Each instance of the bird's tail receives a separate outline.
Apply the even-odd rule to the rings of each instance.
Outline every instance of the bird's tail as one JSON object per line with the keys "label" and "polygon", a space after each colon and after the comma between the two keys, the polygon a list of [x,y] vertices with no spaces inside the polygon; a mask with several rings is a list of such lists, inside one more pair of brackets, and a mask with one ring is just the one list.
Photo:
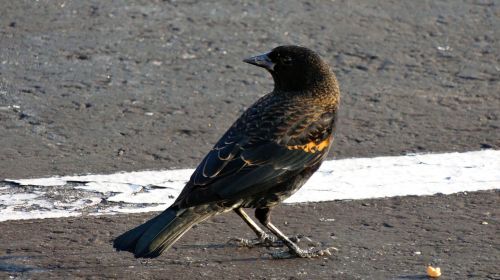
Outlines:
{"label": "bird's tail", "polygon": [[113,244],[116,249],[132,252],[136,258],[153,258],[158,256],[164,251],[168,249],[194,225],[215,214],[210,211],[199,211],[195,208],[182,209],[178,210],[169,208],[159,215],[143,224],[126,232],[115,239]]}

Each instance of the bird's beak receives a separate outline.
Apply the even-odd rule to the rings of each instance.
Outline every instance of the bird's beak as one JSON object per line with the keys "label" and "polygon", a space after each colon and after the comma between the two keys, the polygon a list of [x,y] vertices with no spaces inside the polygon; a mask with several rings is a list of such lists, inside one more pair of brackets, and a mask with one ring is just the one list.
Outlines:
{"label": "bird's beak", "polygon": [[255,65],[261,67],[273,72],[275,64],[269,57],[267,52],[266,54],[264,54],[248,58],[243,60],[244,62]]}

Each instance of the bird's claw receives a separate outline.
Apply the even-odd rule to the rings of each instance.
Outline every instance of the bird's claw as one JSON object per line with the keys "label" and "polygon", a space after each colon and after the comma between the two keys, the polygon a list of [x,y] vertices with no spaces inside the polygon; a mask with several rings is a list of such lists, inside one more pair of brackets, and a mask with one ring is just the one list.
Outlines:
{"label": "bird's claw", "polygon": [[[270,235],[266,234],[258,238],[254,239],[234,238],[230,239],[227,243],[235,244],[241,247],[246,247],[251,248],[260,246],[263,247],[281,247],[285,246],[285,243],[277,238],[277,237]],[[290,237],[290,240],[295,243],[300,242],[300,238],[303,236],[298,235],[296,236]]]}
{"label": "bird's claw", "polygon": [[232,238],[229,242],[230,243],[235,244],[241,247],[246,247],[251,248],[259,246],[268,247],[281,247],[283,246],[282,242],[275,237],[267,234],[259,238],[253,239],[236,238]]}
{"label": "bird's claw", "polygon": [[306,250],[302,249],[285,251],[275,252],[271,253],[272,258],[275,259],[280,259],[301,258],[312,258],[324,256],[330,256],[332,255],[332,251],[338,251],[338,249],[334,247],[329,247],[329,248],[318,250],[314,250],[313,248],[309,250]]}
{"label": "bird's claw", "polygon": [[226,243],[229,244],[235,245],[241,247],[246,247],[250,248],[255,246],[255,240],[240,238],[232,238]]}

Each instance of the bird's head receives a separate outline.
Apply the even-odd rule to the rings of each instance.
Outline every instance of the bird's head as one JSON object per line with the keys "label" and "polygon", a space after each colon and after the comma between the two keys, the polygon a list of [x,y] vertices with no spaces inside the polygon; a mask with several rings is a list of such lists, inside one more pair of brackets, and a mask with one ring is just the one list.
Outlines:
{"label": "bird's head", "polygon": [[306,91],[315,87],[322,86],[321,83],[330,83],[333,77],[333,75],[328,65],[321,59],[317,53],[307,48],[298,46],[289,45],[287,46],[281,46],[274,48],[271,52],[264,54],[255,56],[244,60],[244,62],[264,68],[270,72],[275,82],[275,90],[286,91]]}

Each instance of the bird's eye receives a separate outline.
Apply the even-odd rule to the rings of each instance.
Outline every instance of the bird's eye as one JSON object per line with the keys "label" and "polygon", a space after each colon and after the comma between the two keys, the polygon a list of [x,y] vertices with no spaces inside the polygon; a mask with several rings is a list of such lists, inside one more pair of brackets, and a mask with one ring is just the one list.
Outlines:
{"label": "bird's eye", "polygon": [[281,63],[285,65],[289,65],[292,64],[292,60],[293,61],[291,57],[287,56],[283,56],[282,58],[281,56]]}

